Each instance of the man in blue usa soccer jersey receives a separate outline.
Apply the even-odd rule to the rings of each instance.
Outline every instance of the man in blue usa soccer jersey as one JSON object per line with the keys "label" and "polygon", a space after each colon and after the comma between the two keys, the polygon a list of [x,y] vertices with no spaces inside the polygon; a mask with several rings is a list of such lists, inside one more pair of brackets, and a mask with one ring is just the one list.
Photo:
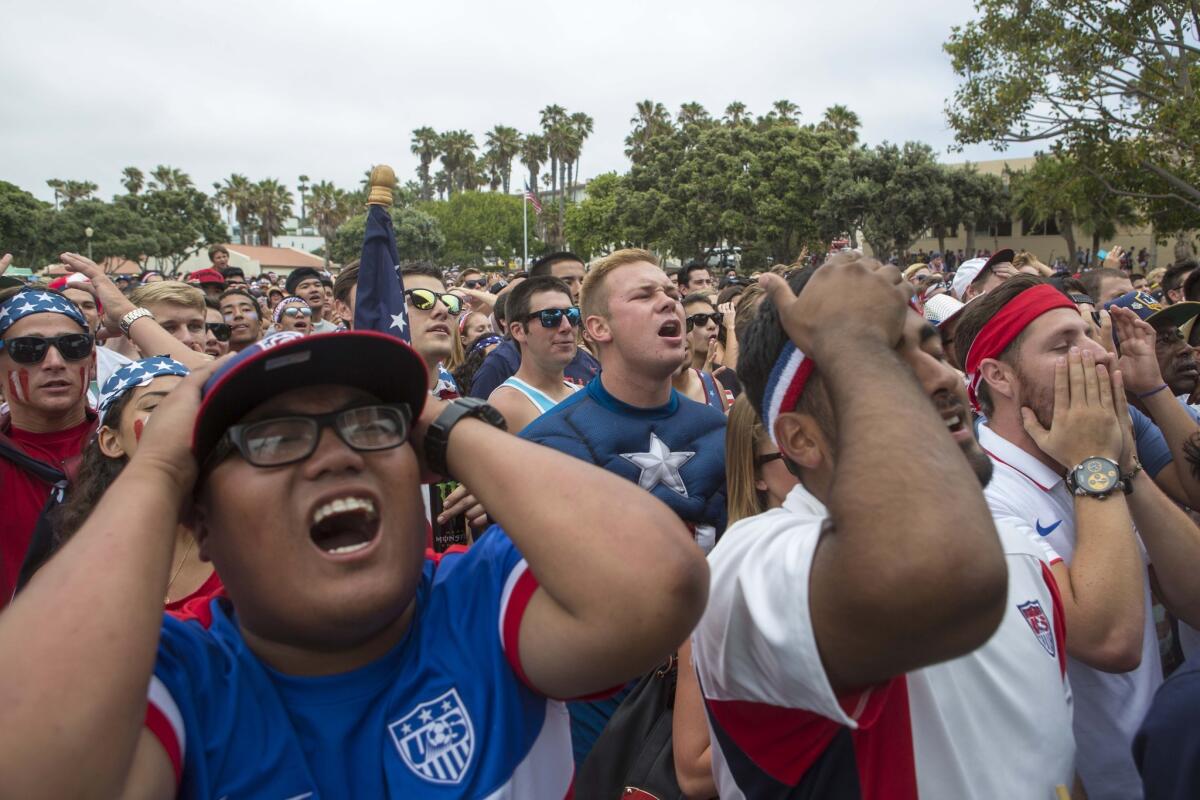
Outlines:
{"label": "man in blue usa soccer jersey", "polygon": [[[538,418],[521,432],[521,437],[558,449],[629,480],[669,505],[691,529],[700,548],[709,550],[726,524],[724,414],[680,395],[672,387],[672,378],[688,355],[684,314],[678,285],[660,268],[654,255],[644,250],[622,249],[595,263],[584,279],[581,298],[583,323],[603,371],[581,390]],[[576,763],[582,763],[623,696],[619,694],[608,699],[570,704]],[[646,553],[636,544],[625,555],[646,558]]]}
{"label": "man in blue usa soccer jersey", "polygon": [[[28,797],[223,797],[562,798],[571,792],[572,766],[566,713],[556,700],[600,692],[656,665],[690,632],[705,603],[708,570],[684,527],[669,509],[636,486],[576,459],[521,441],[493,427],[494,411],[478,402],[429,398],[425,366],[405,344],[376,332],[312,335],[278,334],[190,376],[158,407],[133,458],[84,526],[0,617],[0,773],[5,793]],[[499,524],[469,550],[422,557],[425,524],[419,481],[429,471],[468,480]],[[162,602],[180,508],[191,509],[198,546],[225,581],[229,597],[214,599],[198,621],[163,620]],[[531,474],[556,476],[554,481],[529,481],[508,468],[514,458]]]}

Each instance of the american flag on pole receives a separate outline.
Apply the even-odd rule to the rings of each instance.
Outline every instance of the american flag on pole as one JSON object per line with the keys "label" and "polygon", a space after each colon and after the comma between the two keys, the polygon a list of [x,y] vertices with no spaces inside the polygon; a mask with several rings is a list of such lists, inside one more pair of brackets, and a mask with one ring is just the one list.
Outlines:
{"label": "american flag on pole", "polygon": [[533,205],[536,215],[542,213],[542,205],[536,194],[532,191],[527,182],[525,185],[525,193],[524,198]]}
{"label": "american flag on pole", "polygon": [[373,330],[392,335],[407,343],[411,343],[403,281],[399,273],[397,251],[391,219],[383,205],[371,204],[369,208],[359,270],[357,297],[354,319],[354,330]]}

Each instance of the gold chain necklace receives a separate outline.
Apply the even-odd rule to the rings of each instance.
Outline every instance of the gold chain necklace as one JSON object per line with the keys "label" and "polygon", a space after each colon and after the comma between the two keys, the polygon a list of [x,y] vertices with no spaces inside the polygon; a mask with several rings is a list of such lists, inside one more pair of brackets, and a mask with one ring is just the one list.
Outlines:
{"label": "gold chain necklace", "polygon": [[171,587],[181,572],[195,542],[194,537],[189,537],[189,542],[184,554],[179,564],[169,582],[166,588],[166,594],[164,598],[164,604],[170,603],[169,595]]}

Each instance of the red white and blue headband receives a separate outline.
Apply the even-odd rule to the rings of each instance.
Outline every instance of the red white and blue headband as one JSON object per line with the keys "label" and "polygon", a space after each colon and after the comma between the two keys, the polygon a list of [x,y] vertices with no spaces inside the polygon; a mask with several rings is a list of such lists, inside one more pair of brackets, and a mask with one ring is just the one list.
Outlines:
{"label": "red white and blue headband", "polygon": [[147,385],[159,376],[185,376],[189,374],[189,369],[181,363],[166,356],[157,356],[125,364],[113,373],[102,388],[97,406],[100,424],[104,424],[104,419],[109,409],[128,392],[138,387]]}
{"label": "red white and blue headband", "polygon": [[85,332],[89,331],[88,325],[82,313],[74,303],[59,293],[42,290],[31,289],[18,292],[0,305],[0,338],[4,335],[11,326],[24,317],[42,313],[57,313],[68,317],[81,326]]}
{"label": "red white and blue headband", "polygon": [[794,409],[815,366],[814,362],[789,341],[782,350],[768,378],[764,394],[764,425],[772,442],[778,446],[774,429],[776,421],[781,414]]}
{"label": "red white and blue headband", "polygon": [[1042,284],[1021,292],[997,312],[983,327],[974,339],[964,362],[967,380],[968,395],[975,412],[981,411],[977,393],[982,378],[980,367],[984,360],[999,358],[1006,348],[1036,319],[1049,311],[1060,308],[1078,310],[1072,300],[1049,284]]}

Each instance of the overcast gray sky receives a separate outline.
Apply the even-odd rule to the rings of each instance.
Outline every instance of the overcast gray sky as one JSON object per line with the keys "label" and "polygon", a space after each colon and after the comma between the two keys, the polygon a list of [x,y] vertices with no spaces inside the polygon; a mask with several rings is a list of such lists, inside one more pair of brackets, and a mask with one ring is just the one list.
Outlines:
{"label": "overcast gray sky", "polygon": [[105,199],[119,190],[120,169],[131,164],[148,171],[161,162],[184,169],[203,190],[233,172],[280,179],[294,187],[299,173],[352,187],[371,163],[391,163],[403,181],[414,176],[409,133],[418,126],[471,130],[479,140],[497,122],[535,131],[540,109],[553,102],[592,115],[596,126],[582,153],[582,176],[629,167],[622,148],[637,100],[662,101],[673,113],[682,102],[699,101],[716,115],[734,98],[763,114],[775,99],[787,98],[801,106],[802,121],[815,122],[828,104],[843,103],[861,115],[864,142],[924,140],[950,161],[992,158],[988,147],[947,155],[953,137],[941,112],[956,83],[941,45],[952,27],[972,17],[972,0],[863,0],[840,2],[604,0],[600,2],[447,0],[426,3],[341,0],[337,2],[108,0],[39,3],[10,0],[0,14],[5,34],[0,45],[0,177],[48,199],[50,178],[97,181]]}

